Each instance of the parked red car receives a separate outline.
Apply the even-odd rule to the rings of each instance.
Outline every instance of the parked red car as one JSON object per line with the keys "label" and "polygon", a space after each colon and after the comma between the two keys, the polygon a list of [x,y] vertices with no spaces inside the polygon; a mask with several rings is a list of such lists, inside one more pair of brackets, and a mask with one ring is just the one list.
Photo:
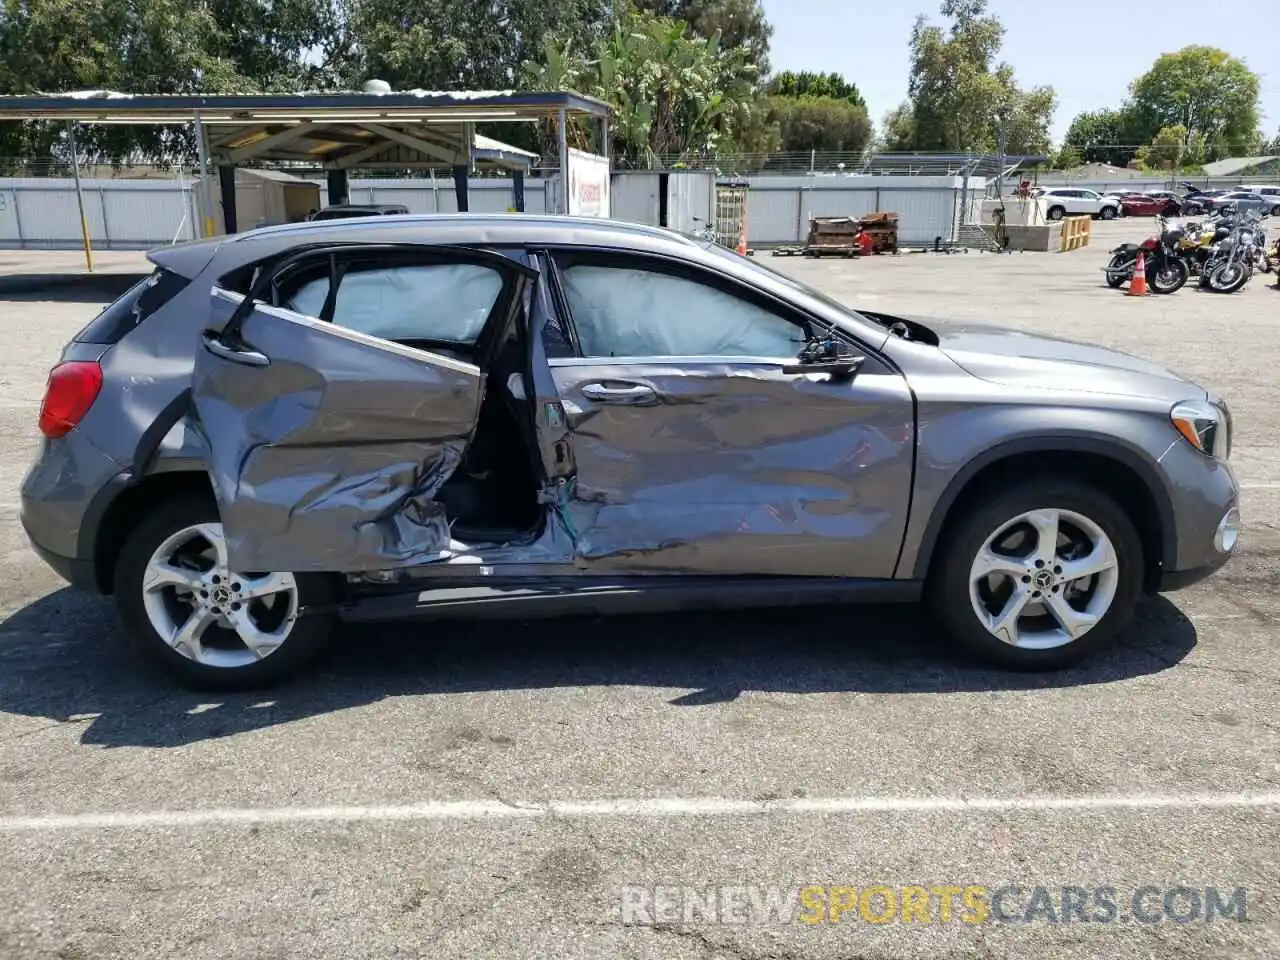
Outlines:
{"label": "parked red car", "polygon": [[1120,201],[1123,216],[1156,216],[1175,217],[1181,214],[1181,205],[1179,201],[1168,197],[1139,194],[1130,194],[1122,197]]}

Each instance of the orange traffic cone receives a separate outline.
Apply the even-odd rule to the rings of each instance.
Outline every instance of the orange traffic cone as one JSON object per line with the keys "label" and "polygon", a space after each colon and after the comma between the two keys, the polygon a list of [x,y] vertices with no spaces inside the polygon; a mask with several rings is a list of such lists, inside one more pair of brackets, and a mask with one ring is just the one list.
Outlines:
{"label": "orange traffic cone", "polygon": [[748,255],[747,238],[746,221],[744,217],[740,222],[740,226],[738,242],[736,252],[740,255],[744,257]]}
{"label": "orange traffic cone", "polygon": [[1143,251],[1138,250],[1133,276],[1127,294],[1129,296],[1148,296],[1148,291],[1146,272],[1145,255]]}

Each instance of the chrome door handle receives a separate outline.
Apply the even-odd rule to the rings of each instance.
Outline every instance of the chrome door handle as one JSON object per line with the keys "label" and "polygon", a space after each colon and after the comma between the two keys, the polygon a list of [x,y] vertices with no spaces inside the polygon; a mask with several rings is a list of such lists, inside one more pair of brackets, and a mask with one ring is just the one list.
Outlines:
{"label": "chrome door handle", "polygon": [[260,352],[248,349],[236,349],[222,342],[216,333],[206,331],[202,336],[202,344],[207,351],[223,359],[237,364],[261,367],[270,366],[270,359]]}
{"label": "chrome door handle", "polygon": [[611,386],[601,383],[588,383],[581,388],[582,394],[589,399],[604,402],[636,402],[652,398],[656,395],[654,389],[642,384],[631,384],[615,386]]}

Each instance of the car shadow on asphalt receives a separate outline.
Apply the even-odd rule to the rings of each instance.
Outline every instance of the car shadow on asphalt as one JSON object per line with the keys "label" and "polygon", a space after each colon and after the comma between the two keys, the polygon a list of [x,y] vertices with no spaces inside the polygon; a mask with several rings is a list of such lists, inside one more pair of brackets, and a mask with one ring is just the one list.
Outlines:
{"label": "car shadow on asphalt", "polygon": [[[324,662],[291,683],[252,693],[218,694],[185,690],[127,653],[110,602],[66,588],[35,602],[0,623],[0,712],[84,725],[81,743],[104,746],[175,747],[370,704],[390,697],[590,686],[651,687],[675,709],[730,703],[747,691],[782,693],[945,693],[984,691],[1035,691],[1115,682],[1161,672],[1178,664],[1198,642],[1194,624],[1165,597],[1148,599],[1115,648],[1088,663],[1057,673],[1025,674],[983,669],[950,657],[932,622],[914,606],[866,606],[524,621],[425,622],[345,628]],[[672,688],[689,691],[673,697]]]}

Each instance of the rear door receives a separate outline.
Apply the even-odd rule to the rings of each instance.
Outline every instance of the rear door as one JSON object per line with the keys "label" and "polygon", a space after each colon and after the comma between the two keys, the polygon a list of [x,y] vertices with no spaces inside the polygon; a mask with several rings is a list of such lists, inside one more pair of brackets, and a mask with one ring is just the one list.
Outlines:
{"label": "rear door", "polygon": [[209,451],[209,465],[233,569],[251,571],[356,571],[417,565],[450,556],[449,520],[433,497],[455,469],[475,427],[484,388],[484,373],[504,328],[518,319],[532,271],[495,252],[411,244],[344,245],[316,248],[288,258],[258,278],[247,295],[216,287],[212,290],[214,325],[202,335],[193,372],[193,407]]}

